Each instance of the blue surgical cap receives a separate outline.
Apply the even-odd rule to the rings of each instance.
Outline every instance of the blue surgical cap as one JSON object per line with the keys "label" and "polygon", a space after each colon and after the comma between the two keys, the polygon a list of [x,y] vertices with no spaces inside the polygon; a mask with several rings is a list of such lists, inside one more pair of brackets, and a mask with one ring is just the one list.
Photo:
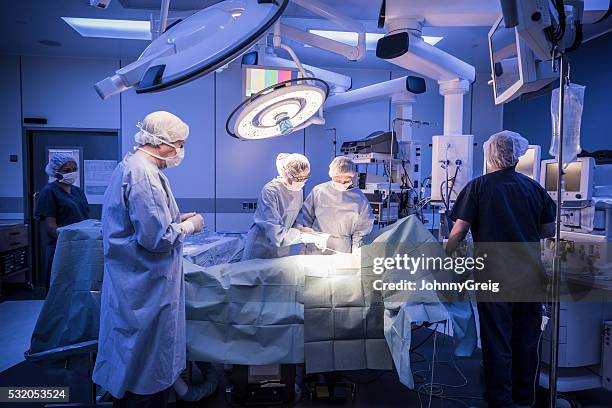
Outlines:
{"label": "blue surgical cap", "polygon": [[77,160],[73,154],[64,152],[59,152],[53,154],[48,163],[45,169],[46,174],[50,177],[55,177],[58,172],[63,165],[69,162],[73,162],[78,165]]}

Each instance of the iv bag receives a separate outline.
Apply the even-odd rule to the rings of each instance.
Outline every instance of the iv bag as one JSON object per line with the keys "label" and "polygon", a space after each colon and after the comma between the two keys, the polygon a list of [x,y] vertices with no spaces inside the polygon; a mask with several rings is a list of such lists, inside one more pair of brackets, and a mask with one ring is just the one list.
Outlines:
{"label": "iv bag", "polygon": [[[585,86],[570,83],[569,85],[565,85],[564,104],[563,152],[562,164],[565,169],[570,162],[576,159],[577,154],[581,152],[580,139],[580,132],[581,118],[583,110]],[[559,128],[559,88],[552,90],[551,105],[551,111],[553,131],[549,153],[558,160]]]}

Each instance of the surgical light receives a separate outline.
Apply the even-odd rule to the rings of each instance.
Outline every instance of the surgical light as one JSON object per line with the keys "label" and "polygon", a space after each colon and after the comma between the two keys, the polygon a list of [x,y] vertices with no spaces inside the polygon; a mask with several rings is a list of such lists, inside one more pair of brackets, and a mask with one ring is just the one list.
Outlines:
{"label": "surgical light", "polygon": [[230,115],[226,123],[226,132],[233,137],[245,140],[262,139],[284,135],[301,129],[317,121],[313,116],[320,110],[329,93],[329,87],[326,82],[316,78],[295,78],[275,84],[252,95],[241,103]]}
{"label": "surgical light", "polygon": [[[321,30],[312,29],[308,31],[312,34],[318,35],[330,39],[341,42],[345,44],[355,46],[358,41],[358,36],[356,32]],[[368,33],[366,35],[366,50],[375,50],[377,42],[380,38],[384,37],[383,33]],[[433,46],[443,39],[443,37],[437,36],[422,36],[423,41]]]}
{"label": "surgical light", "polygon": [[223,67],[246,52],[263,37],[280,17],[288,4],[288,0],[267,1],[253,0],[224,0],[216,3],[192,15],[172,26],[152,41],[136,61],[118,70],[112,75],[95,84],[96,91],[104,99],[133,87],[137,93],[157,92],[184,84]]}
{"label": "surgical light", "polygon": [[61,17],[65,22],[83,37],[103,38],[126,39],[151,40],[150,21],[128,20],[105,19],[66,17]]}

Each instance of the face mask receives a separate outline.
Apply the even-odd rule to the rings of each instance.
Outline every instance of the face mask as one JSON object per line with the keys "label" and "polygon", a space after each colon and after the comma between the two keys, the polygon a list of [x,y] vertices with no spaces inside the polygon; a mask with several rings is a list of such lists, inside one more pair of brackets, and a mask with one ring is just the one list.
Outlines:
{"label": "face mask", "polygon": [[179,165],[180,165],[184,158],[185,154],[184,148],[175,148],[176,150],[176,155],[172,157],[164,159],[167,167],[175,167]]}
{"label": "face mask", "polygon": [[352,183],[341,183],[334,181],[332,181],[332,185],[336,190],[341,191],[345,191],[349,189],[352,185]]}
{"label": "face mask", "polygon": [[176,150],[176,154],[171,157],[163,157],[153,153],[141,148],[137,148],[151,156],[164,161],[166,165],[166,168],[175,167],[179,165],[183,160],[185,155],[184,148],[180,148],[165,142],[161,142],[167,145],[171,146]]}
{"label": "face mask", "polygon": [[301,191],[305,185],[305,181],[301,182],[293,181],[291,185],[287,184],[286,185],[289,190],[294,191]]}
{"label": "face mask", "polygon": [[77,179],[78,175],[78,171],[74,171],[76,172],[65,173],[65,174],[58,173],[58,176],[62,175],[61,176],[61,177],[62,178],[58,177],[57,178],[59,182],[67,185],[71,185],[75,183]]}

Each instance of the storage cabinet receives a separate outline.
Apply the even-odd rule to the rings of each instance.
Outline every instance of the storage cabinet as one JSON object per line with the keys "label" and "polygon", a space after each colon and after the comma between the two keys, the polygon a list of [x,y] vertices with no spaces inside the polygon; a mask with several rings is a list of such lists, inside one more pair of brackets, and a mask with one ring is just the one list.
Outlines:
{"label": "storage cabinet", "polygon": [[13,224],[11,225],[0,225],[0,297],[2,293],[2,283],[7,282],[26,282],[29,268],[28,255],[28,232],[26,224]]}

